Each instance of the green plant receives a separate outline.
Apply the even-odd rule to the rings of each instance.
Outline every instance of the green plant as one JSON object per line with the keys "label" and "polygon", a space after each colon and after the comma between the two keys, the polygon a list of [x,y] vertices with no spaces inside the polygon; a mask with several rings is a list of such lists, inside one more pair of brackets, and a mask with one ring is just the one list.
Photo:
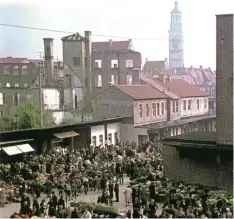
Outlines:
{"label": "green plant", "polygon": [[[40,128],[41,123],[40,120],[40,105],[36,103],[30,103],[26,102],[19,105],[17,111],[17,124],[19,129],[23,129]],[[54,121],[53,119],[52,112],[50,111],[43,110],[43,125],[44,127],[48,127],[54,125]]]}

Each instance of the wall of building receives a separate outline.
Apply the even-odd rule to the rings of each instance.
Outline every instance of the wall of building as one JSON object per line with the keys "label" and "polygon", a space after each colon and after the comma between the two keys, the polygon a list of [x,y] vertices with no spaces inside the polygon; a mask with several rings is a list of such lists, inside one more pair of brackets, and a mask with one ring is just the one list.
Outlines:
{"label": "wall of building", "polygon": [[[134,125],[141,125],[145,124],[154,123],[165,121],[167,121],[167,100],[165,99],[156,99],[154,100],[140,100],[134,101]],[[152,104],[155,103],[156,105],[156,115],[153,114],[153,109]],[[140,112],[140,103],[142,106],[143,111],[142,113],[142,117],[141,119]],[[149,116],[147,116],[147,112],[146,107],[147,103],[149,107]],[[157,105],[159,102],[159,115],[157,109]],[[164,109],[162,112],[162,105],[163,104]],[[163,112],[164,110],[164,114]]]}
{"label": "wall of building", "polygon": [[[186,183],[200,184],[212,187],[218,187],[232,192],[233,184],[233,180],[232,176],[233,168],[232,162],[225,164],[218,168],[215,162],[215,157],[213,163],[205,163],[201,161],[184,158],[180,158],[179,154],[176,148],[163,145],[164,170],[165,175],[171,179],[179,182],[182,181]],[[202,154],[202,149],[201,152]]]}
{"label": "wall of building", "polygon": [[[69,84],[71,81],[71,87],[75,89],[75,95],[77,96],[77,100],[79,101],[83,99],[83,88],[82,90],[84,76],[85,72],[85,42],[81,41],[68,41],[64,40],[63,43],[63,50],[64,70],[64,75],[70,75],[73,77],[72,78],[68,84],[68,87],[70,87]],[[80,59],[80,65],[74,65],[74,57],[79,57]],[[65,80],[68,80],[68,76],[67,79]]]}
{"label": "wall of building", "polygon": [[121,127],[120,123],[110,123],[112,124],[107,124],[107,137],[105,134],[105,125],[93,126],[91,128],[91,140],[95,135],[96,139],[96,146],[99,146],[101,144],[99,136],[102,135],[103,141],[105,144],[105,139],[111,136],[108,136],[111,134],[112,139],[112,143],[115,144],[116,142],[115,136],[117,136],[118,140],[121,140],[121,135],[120,131]]}
{"label": "wall of building", "polygon": [[93,100],[93,106],[94,110],[93,114],[94,118],[98,119],[109,118],[113,118],[118,116],[123,117],[133,116],[133,99],[127,95],[119,89],[114,86],[112,86],[107,89],[94,97]]}
{"label": "wall of building", "polygon": [[234,28],[234,17],[231,13],[230,15],[217,15],[216,20],[216,83],[217,103],[216,107],[217,123],[217,138],[219,144],[228,144],[233,145],[233,63],[234,56],[233,55],[234,38],[233,34]]}
{"label": "wall of building", "polygon": [[[123,85],[127,84],[127,75],[132,75],[132,84],[140,84],[139,75],[141,67],[141,54],[138,52],[133,51],[129,50],[130,51],[93,51],[92,54],[93,76],[93,90],[94,94],[97,93],[110,86],[111,79],[111,75],[114,75],[115,80],[116,84]],[[117,68],[112,68],[111,64],[111,60],[118,60],[118,64]],[[126,60],[133,60],[133,67],[127,68],[126,65]],[[102,86],[100,87],[96,86],[98,85],[97,80],[98,82],[98,75],[101,75],[102,81]],[[101,65],[99,69],[99,67],[95,67],[95,61],[98,61],[96,60],[101,60]]]}
{"label": "wall of building", "polygon": [[43,89],[43,97],[45,108],[46,109],[54,110],[58,110],[60,106],[60,91],[59,93],[58,89]]}
{"label": "wall of building", "polygon": [[[181,99],[181,103],[180,116],[183,117],[188,117],[202,115],[207,114],[209,111],[209,104],[208,97],[199,97],[195,98],[183,98]],[[191,106],[190,111],[188,108],[188,101],[191,101]],[[184,111],[184,101],[186,101],[186,108]],[[197,103],[197,99],[199,102],[199,107],[198,109]]]}

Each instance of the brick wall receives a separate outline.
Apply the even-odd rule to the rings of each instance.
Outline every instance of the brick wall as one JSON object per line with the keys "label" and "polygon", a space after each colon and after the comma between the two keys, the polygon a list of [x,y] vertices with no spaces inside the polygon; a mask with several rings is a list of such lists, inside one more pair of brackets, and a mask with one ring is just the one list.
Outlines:
{"label": "brick wall", "polygon": [[195,159],[181,158],[180,160],[180,155],[176,148],[164,145],[163,148],[164,170],[165,174],[167,177],[176,181],[182,181],[186,183],[197,183],[208,186],[214,187],[218,187],[232,192],[233,188],[233,166],[232,161],[224,163],[218,167],[215,162],[207,163]]}
{"label": "brick wall", "polygon": [[[103,89],[108,88],[106,87],[110,86],[109,82],[111,82],[111,75],[115,75],[115,77],[118,76],[118,80],[120,85],[124,85],[127,84],[127,75],[132,75],[132,84],[140,84],[139,73],[140,73],[141,65],[141,54],[138,52],[132,51],[128,50],[130,51],[93,51],[92,54],[93,77],[93,87],[94,93],[96,93]],[[102,88],[100,88],[96,87],[97,81],[97,77],[98,75],[102,75]],[[111,68],[111,60],[118,60],[118,68]],[[133,68],[126,68],[126,60],[133,60]],[[102,64],[101,68],[95,68],[95,60],[102,60]],[[133,70],[135,69],[140,69],[138,70]]]}
{"label": "brick wall", "polygon": [[218,15],[216,21],[216,84],[216,89],[217,95],[216,93],[217,101],[216,107],[217,123],[217,129],[218,143],[223,144],[228,144],[233,145],[233,57],[233,48],[234,44],[233,31],[234,19],[233,15]]}

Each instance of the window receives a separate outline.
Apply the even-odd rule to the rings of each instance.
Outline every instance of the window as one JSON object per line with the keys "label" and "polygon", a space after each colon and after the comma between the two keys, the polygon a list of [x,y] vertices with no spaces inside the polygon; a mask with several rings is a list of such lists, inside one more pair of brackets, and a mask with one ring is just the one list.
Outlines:
{"label": "window", "polygon": [[191,110],[191,100],[188,100],[188,110]]}
{"label": "window", "polygon": [[133,60],[126,60],[126,68],[133,68]]}
{"label": "window", "polygon": [[200,105],[200,100],[198,98],[197,103],[197,108],[199,111]]}
{"label": "window", "polygon": [[102,60],[95,60],[95,68],[102,68]]}
{"label": "window", "polygon": [[160,105],[161,104],[157,103],[157,115],[160,115]]}
{"label": "window", "polygon": [[174,108],[172,110],[175,114],[175,101],[173,101],[172,104],[173,104],[172,108]]}
{"label": "window", "polygon": [[111,79],[109,83],[112,85],[116,84],[115,83],[115,75],[111,75]]}
{"label": "window", "polygon": [[156,114],[156,103],[152,103],[152,116],[154,116],[155,118]]}
{"label": "window", "polygon": [[19,83],[15,83],[15,87],[19,87]]}
{"label": "window", "polygon": [[15,93],[14,95],[13,93],[13,104],[15,105],[19,105],[20,99],[20,94],[19,93]]}
{"label": "window", "polygon": [[22,75],[27,75],[28,73],[27,65],[23,65],[22,68]]}
{"label": "window", "polygon": [[25,82],[23,86],[25,87],[23,88],[25,88],[29,87],[28,86],[27,82],[26,84]]}
{"label": "window", "polygon": [[143,109],[142,104],[139,104],[139,110],[140,118],[144,117],[143,116]]}
{"label": "window", "polygon": [[118,138],[118,132],[115,132],[114,134],[115,144],[117,142]]}
{"label": "window", "polygon": [[6,82],[5,87],[11,87],[10,84],[11,83],[7,83]]}
{"label": "window", "polygon": [[204,100],[204,107],[206,110],[207,106],[207,100]]}
{"label": "window", "polygon": [[81,65],[81,61],[80,57],[73,57],[73,64],[74,66],[78,66]]}
{"label": "window", "polygon": [[180,112],[179,111],[178,101],[177,100],[175,104],[176,106],[176,112]]}
{"label": "window", "polygon": [[127,74],[127,85],[132,85],[132,75]]}
{"label": "window", "polygon": [[4,94],[2,93],[0,93],[0,105],[3,105],[4,103]]}
{"label": "window", "polygon": [[96,147],[96,136],[93,136],[92,139],[92,146]]}
{"label": "window", "polygon": [[183,110],[186,110],[186,105],[187,101],[185,100],[183,100]]}
{"label": "window", "polygon": [[14,66],[13,69],[13,75],[18,75],[19,73],[19,71],[18,66]]}
{"label": "window", "polygon": [[10,69],[8,65],[4,66],[4,73],[5,75],[9,75],[10,73]]}
{"label": "window", "polygon": [[103,135],[99,135],[99,144],[102,145],[103,145]]}
{"label": "window", "polygon": [[3,114],[1,110],[0,113],[0,118],[2,118]]}
{"label": "window", "polygon": [[149,117],[149,104],[146,104],[146,117]]}
{"label": "window", "polygon": [[98,75],[98,78],[97,87],[102,87],[102,75]]}
{"label": "window", "polygon": [[27,101],[32,101],[33,99],[33,94],[26,94],[25,97]]}
{"label": "window", "polygon": [[118,60],[111,60],[111,68],[118,68]]}
{"label": "window", "polygon": [[165,111],[164,101],[163,103],[162,101],[161,106],[161,114],[164,115]]}
{"label": "window", "polygon": [[108,136],[108,140],[111,145],[112,143],[112,133],[109,133]]}

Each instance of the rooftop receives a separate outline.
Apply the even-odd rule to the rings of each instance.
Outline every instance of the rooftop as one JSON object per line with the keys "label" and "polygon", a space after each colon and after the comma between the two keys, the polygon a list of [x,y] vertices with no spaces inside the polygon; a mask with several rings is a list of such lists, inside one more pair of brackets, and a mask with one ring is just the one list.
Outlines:
{"label": "rooftop", "polygon": [[92,50],[97,50],[101,51],[110,50],[132,50],[132,40],[130,39],[131,40],[123,41],[113,41],[111,40],[103,42],[92,42]]}
{"label": "rooftop", "polygon": [[158,90],[152,87],[153,86],[145,85],[118,85],[120,86],[116,86],[125,93],[130,96],[136,100],[151,99],[160,99],[167,98],[167,96]]}
{"label": "rooftop", "polygon": [[166,80],[165,79],[165,84],[161,81],[158,79],[153,79],[162,86],[164,86],[164,87],[178,96],[183,97],[181,98],[192,97],[205,97],[209,95],[204,92],[205,91],[199,90],[201,89],[197,86],[190,84],[187,82],[181,79],[174,79],[170,81]]}
{"label": "rooftop", "polygon": [[4,58],[0,58],[0,64],[28,64],[31,62],[26,58],[17,58],[11,57],[8,57]]}

